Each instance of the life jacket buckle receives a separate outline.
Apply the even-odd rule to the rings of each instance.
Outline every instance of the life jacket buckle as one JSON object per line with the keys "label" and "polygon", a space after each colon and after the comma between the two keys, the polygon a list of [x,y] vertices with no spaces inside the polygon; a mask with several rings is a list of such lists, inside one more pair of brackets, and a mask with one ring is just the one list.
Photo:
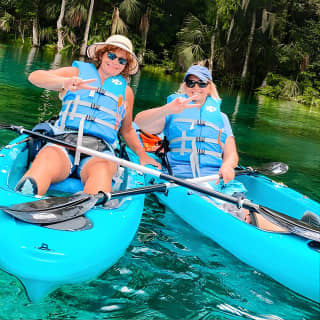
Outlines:
{"label": "life jacket buckle", "polygon": [[95,121],[95,117],[94,117],[90,115],[86,115],[85,118],[85,120],[90,121]]}
{"label": "life jacket buckle", "polygon": [[105,95],[105,93],[106,91],[102,88],[101,87],[99,88],[95,91],[99,94]]}
{"label": "life jacket buckle", "polygon": [[90,107],[93,109],[99,110],[97,109],[99,109],[99,105],[98,105],[94,103],[92,103]]}
{"label": "life jacket buckle", "polygon": [[196,142],[205,142],[205,138],[203,137],[196,137]]}

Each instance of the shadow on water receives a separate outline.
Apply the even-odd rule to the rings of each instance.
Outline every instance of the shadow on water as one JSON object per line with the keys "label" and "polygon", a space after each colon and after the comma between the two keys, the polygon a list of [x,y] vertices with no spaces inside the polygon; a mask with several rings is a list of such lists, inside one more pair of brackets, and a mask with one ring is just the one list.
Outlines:
{"label": "shadow on water", "polygon": [[[0,271],[0,298],[1,318],[6,319],[173,319],[229,319],[308,320],[320,318],[317,305],[292,292],[258,271],[242,263],[215,243],[200,234],[164,208],[152,196],[147,198],[143,218],[136,237],[124,256],[113,267],[98,278],[90,282],[61,287],[38,304],[29,304],[21,285],[16,279]],[[237,142],[242,164],[257,165],[269,161],[283,161],[290,165],[290,172],[280,177],[282,181],[316,199],[320,199],[316,191],[320,183],[319,168],[319,111],[297,105],[293,103],[235,93],[226,92],[221,89],[220,93],[223,99],[222,110],[229,116]],[[60,104],[56,93],[34,87],[27,82],[28,73],[36,69],[70,64],[69,60],[41,50],[14,49],[0,44],[0,121],[23,125],[30,128],[39,121],[58,113]],[[136,93],[136,112],[144,108],[164,104],[166,96],[178,89],[180,77],[160,76],[154,72],[144,70],[132,79],[132,85]],[[0,131],[0,144],[8,142],[16,134]]]}

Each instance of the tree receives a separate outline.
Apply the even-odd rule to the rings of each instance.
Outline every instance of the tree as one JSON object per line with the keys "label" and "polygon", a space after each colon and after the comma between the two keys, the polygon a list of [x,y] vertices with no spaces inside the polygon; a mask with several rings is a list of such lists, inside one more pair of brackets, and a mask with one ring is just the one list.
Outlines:
{"label": "tree", "polygon": [[120,12],[118,7],[115,7],[113,11],[111,26],[111,32],[110,30],[111,35],[116,34],[126,34],[127,32],[127,27],[123,20],[120,17]]}
{"label": "tree", "polygon": [[32,21],[32,46],[35,47],[39,47],[40,45],[40,40],[39,33],[40,35],[39,28],[39,6],[40,0],[33,0],[32,3],[33,8]]}
{"label": "tree", "polygon": [[140,64],[143,64],[144,60],[144,56],[146,51],[147,37],[149,30],[150,24],[149,19],[150,21],[151,9],[150,7],[147,7],[147,9],[145,13],[141,18],[140,24],[141,38],[142,45],[138,55],[138,60]]}
{"label": "tree", "polygon": [[252,19],[250,33],[248,39],[248,44],[246,52],[245,59],[243,67],[243,72],[242,70],[241,79],[243,80],[246,78],[247,74],[249,59],[253,42],[255,29],[256,25],[256,11],[253,11],[252,15]]}
{"label": "tree", "polygon": [[177,53],[179,65],[185,70],[193,63],[198,62],[196,63],[206,64],[208,61],[208,54],[209,50],[207,50],[208,46],[211,42],[210,40],[211,38],[211,28],[201,22],[199,18],[198,18],[190,13],[185,19],[182,29],[177,33],[178,42],[177,47]]}
{"label": "tree", "polygon": [[57,36],[58,34],[57,49],[59,53],[63,48],[64,46],[64,34],[62,21],[63,21],[65,13],[66,0],[62,0],[61,2],[61,6],[60,13],[59,17],[57,21]]}
{"label": "tree", "polygon": [[90,6],[88,15],[86,25],[83,39],[82,44],[80,51],[80,55],[83,56],[87,55],[86,54],[86,50],[88,41],[90,27],[93,10],[94,4],[94,0],[91,0],[90,2]]}

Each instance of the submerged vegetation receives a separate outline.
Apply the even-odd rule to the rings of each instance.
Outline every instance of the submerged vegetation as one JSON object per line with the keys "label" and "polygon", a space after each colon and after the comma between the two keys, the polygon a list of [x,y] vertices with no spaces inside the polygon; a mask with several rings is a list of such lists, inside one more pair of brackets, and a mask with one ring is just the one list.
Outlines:
{"label": "submerged vegetation", "polygon": [[119,33],[127,35],[133,40],[140,63],[160,67],[168,73],[186,70],[191,64],[197,62],[208,66],[217,84],[235,88],[258,89],[260,93],[276,97],[283,97],[320,107],[320,0],[280,0],[276,1],[254,0],[100,0],[1,0],[0,13],[0,41],[35,47],[45,46],[62,53],[84,56],[87,45],[99,41],[104,41],[110,34]]}

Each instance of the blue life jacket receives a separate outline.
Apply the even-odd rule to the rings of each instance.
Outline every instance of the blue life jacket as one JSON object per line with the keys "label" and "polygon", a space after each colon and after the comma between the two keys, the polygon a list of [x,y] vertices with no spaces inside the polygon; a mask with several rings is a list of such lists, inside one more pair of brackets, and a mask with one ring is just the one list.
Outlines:
{"label": "blue life jacket", "polygon": [[62,109],[59,115],[58,125],[61,130],[77,130],[80,137],[79,141],[81,142],[81,138],[83,134],[91,135],[102,139],[113,145],[117,138],[117,133],[125,114],[125,92],[127,84],[126,80],[120,75],[114,76],[106,79],[102,85],[98,71],[94,64],[87,63],[78,61],[74,61],[72,65],[79,69],[79,78],[84,80],[89,79],[97,79],[96,81],[88,84],[98,88],[97,92],[83,89],[74,92],[68,91],[63,98],[62,105]]}
{"label": "blue life jacket", "polygon": [[[182,112],[178,114],[172,114],[167,117],[164,133],[169,141],[169,146],[168,159],[174,175],[188,177],[206,175],[205,172],[211,169],[218,170],[222,163],[222,157],[224,145],[227,137],[225,132],[223,119],[220,110],[221,100],[215,100],[208,96],[204,104],[200,109],[196,107],[194,108],[186,109]],[[167,100],[168,103],[178,97],[188,97],[185,95],[172,94]]]}

